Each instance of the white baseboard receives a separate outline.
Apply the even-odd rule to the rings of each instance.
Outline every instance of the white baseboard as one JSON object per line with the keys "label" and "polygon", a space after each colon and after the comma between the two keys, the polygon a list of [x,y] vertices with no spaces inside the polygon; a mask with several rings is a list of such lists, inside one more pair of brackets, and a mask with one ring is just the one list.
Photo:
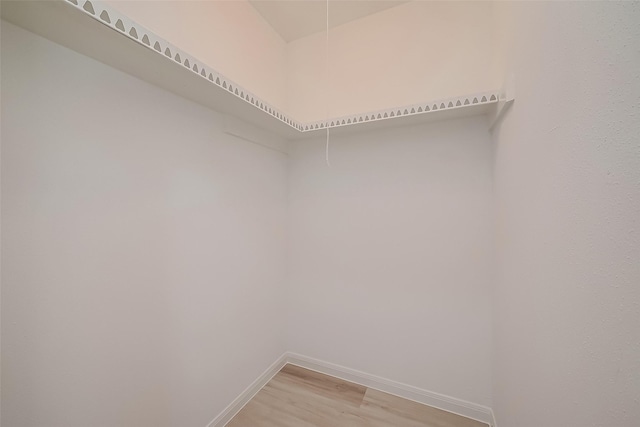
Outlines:
{"label": "white baseboard", "polygon": [[206,426],[209,427],[224,427],[250,400],[287,364],[287,358],[288,354],[284,353],[232,402]]}
{"label": "white baseboard", "polygon": [[449,396],[415,387],[345,367],[298,354],[286,352],[281,356],[216,417],[206,427],[224,427],[275,375],[283,367],[288,363],[368,387],[469,418],[488,424],[492,427],[496,427],[494,415],[491,408]]}
{"label": "white baseboard", "polygon": [[492,408],[415,387],[355,370],[298,354],[288,353],[286,362],[305,368],[336,377],[371,388],[453,413],[485,423],[493,426]]}

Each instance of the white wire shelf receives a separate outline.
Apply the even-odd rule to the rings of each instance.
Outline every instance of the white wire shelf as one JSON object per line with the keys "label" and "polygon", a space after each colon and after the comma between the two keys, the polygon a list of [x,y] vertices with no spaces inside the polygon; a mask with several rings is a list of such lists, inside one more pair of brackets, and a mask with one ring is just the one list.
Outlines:
{"label": "white wire shelf", "polygon": [[51,0],[47,1],[2,1],[2,17],[8,21],[102,62],[220,112],[234,116],[242,120],[290,139],[317,135],[318,131],[329,128],[336,132],[353,131],[403,125],[489,113],[499,102],[499,91],[491,91],[465,96],[443,99],[308,123],[303,123],[280,110],[174,45],[101,1],[95,0]]}

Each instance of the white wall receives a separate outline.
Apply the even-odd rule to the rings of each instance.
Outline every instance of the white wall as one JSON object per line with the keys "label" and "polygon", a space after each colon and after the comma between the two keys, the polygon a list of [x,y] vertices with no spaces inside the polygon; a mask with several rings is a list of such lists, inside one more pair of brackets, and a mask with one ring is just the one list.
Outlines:
{"label": "white wall", "polygon": [[221,118],[210,111],[2,21],[2,424],[8,426],[204,426],[284,351],[282,311],[285,253],[286,165],[285,155],[221,133]]}
{"label": "white wall", "polygon": [[640,424],[640,3],[575,3],[548,2],[541,4],[502,4],[499,13],[506,25],[503,32],[509,47],[508,70],[515,75],[517,100],[496,134],[495,174],[497,202],[499,273],[495,290],[494,407],[499,427],[568,427],[591,426],[634,427]]}
{"label": "white wall", "polygon": [[490,405],[490,304],[492,248],[492,220],[491,147],[484,118],[458,120],[332,138],[330,170],[324,162],[324,140],[301,141],[291,147],[289,182],[289,349],[294,352],[479,404]]}
{"label": "white wall", "polygon": [[439,2],[413,1],[331,29],[329,33],[329,84],[327,84],[326,59],[326,32],[315,34],[287,44],[287,108],[299,121],[323,120],[327,115],[334,117],[417,103],[430,100],[497,89],[501,82],[494,79],[492,43],[492,2]]}
{"label": "white wall", "polygon": [[107,0],[114,8],[196,58],[279,109],[285,111],[286,89],[286,43],[247,0],[223,0],[203,1],[181,0],[164,1],[154,0]]}

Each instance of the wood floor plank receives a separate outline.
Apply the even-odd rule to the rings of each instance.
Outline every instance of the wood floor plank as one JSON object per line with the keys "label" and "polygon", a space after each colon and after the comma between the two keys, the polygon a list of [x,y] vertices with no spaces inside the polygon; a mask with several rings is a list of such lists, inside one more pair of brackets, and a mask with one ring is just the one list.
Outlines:
{"label": "wood floor plank", "polygon": [[296,381],[301,388],[305,387],[319,394],[358,406],[362,403],[367,388],[363,386],[349,382],[313,371],[293,365],[287,364],[278,374],[278,380],[283,381],[288,378]]}
{"label": "wood floor plank", "polygon": [[373,389],[368,389],[360,409],[365,416],[373,420],[380,420],[384,421],[384,425],[397,425],[411,427],[415,426],[432,427],[487,427],[486,424],[445,411],[422,404]]}
{"label": "wood floor plank", "polygon": [[226,427],[424,427],[488,427],[485,424],[405,399],[326,375],[288,364],[228,423]]}

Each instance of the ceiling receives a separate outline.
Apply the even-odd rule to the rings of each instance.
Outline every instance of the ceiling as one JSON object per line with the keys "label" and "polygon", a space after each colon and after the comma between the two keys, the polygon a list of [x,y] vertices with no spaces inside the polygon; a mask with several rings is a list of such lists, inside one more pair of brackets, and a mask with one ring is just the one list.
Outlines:
{"label": "ceiling", "polygon": [[[286,42],[289,42],[322,31],[326,30],[326,0],[248,0],[253,6]],[[329,9],[329,18],[330,28],[335,27],[407,2],[406,0],[330,0]]]}

